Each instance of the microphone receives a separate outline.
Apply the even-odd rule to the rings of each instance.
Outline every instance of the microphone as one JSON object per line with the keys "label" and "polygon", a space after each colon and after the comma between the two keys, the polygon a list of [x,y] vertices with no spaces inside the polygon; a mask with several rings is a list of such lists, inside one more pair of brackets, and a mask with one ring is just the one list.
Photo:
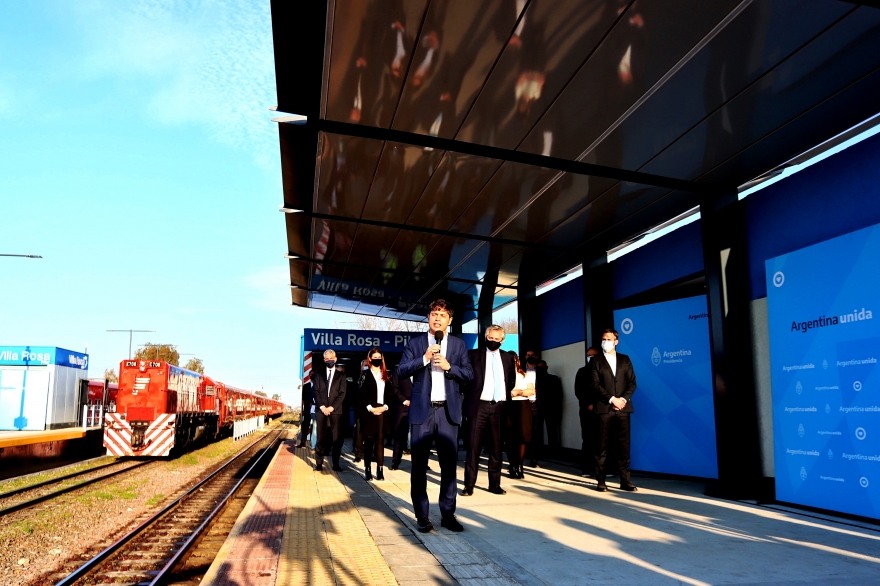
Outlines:
{"label": "microphone", "polygon": [[435,343],[440,344],[444,336],[444,332],[439,330],[438,330],[434,332]]}

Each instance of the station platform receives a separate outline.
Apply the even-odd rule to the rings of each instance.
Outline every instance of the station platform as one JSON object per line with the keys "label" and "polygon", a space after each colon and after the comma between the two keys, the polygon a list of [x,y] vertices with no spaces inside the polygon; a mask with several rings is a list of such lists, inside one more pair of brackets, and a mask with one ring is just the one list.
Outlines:
{"label": "station platform", "polygon": [[90,429],[79,427],[69,427],[71,428],[37,431],[0,431],[0,448],[5,448],[14,447],[83,438]]}
{"label": "station platform", "polygon": [[[608,493],[595,492],[595,483],[558,461],[527,469],[525,480],[501,479],[506,496],[488,493],[484,459],[474,496],[458,498],[457,516],[466,529],[460,534],[441,529],[437,506],[439,466],[433,459],[428,481],[435,532],[418,534],[409,499],[409,462],[405,459],[399,471],[385,470],[386,481],[366,482],[347,445],[342,472],[333,472],[326,461],[323,472],[314,472],[312,450],[295,448],[291,439],[281,447],[201,584],[251,586],[302,584],[399,584],[405,586],[436,584],[486,585],[665,584],[716,584],[808,586],[830,583],[880,584],[880,526],[775,506],[720,500],[702,495],[703,484],[674,480],[635,477],[639,493],[620,492],[610,478]],[[459,489],[463,475],[463,461],[459,462]]]}

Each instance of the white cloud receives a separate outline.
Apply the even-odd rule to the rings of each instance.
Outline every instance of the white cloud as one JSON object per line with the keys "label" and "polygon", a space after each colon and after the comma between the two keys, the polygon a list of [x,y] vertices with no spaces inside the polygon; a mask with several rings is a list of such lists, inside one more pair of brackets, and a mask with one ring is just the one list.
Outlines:
{"label": "white cloud", "polygon": [[116,0],[96,0],[90,3],[74,3],[77,19],[87,43],[87,54],[81,65],[85,77],[115,76],[143,80],[149,89],[147,114],[164,124],[196,123],[207,128],[212,137],[226,145],[252,153],[258,163],[268,168],[278,165],[277,136],[268,108],[276,102],[270,8],[268,1],[235,2],[224,0],[195,0],[176,2],[168,0],[144,0],[120,2]]}

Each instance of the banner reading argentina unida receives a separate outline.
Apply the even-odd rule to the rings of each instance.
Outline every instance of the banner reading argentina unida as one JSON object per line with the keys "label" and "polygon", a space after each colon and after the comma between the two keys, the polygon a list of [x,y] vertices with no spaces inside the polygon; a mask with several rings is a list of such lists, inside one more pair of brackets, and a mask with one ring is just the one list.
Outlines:
{"label": "banner reading argentina unida", "polygon": [[766,261],[773,401],[776,491],[778,500],[880,519],[880,370],[876,369],[880,349],[880,226],[874,226],[783,255]]}

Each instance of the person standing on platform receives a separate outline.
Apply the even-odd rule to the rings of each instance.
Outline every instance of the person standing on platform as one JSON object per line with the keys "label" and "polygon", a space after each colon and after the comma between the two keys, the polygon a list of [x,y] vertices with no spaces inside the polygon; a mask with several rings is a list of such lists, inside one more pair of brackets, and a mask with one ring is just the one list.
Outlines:
{"label": "person standing on platform", "polygon": [[464,342],[458,338],[447,336],[446,331],[453,318],[453,311],[443,299],[437,299],[430,304],[428,317],[429,333],[423,336],[413,336],[405,348],[399,368],[399,377],[412,377],[413,383],[409,416],[411,431],[411,451],[412,457],[411,494],[418,530],[424,533],[434,529],[429,517],[429,502],[427,494],[427,465],[432,439],[436,444],[441,473],[439,506],[441,513],[441,526],[453,531],[462,531],[464,527],[455,519],[456,497],[456,477],[458,442],[458,432],[462,416],[461,385],[466,384],[474,377]]}
{"label": "person standing on platform", "polygon": [[310,381],[302,384],[301,395],[301,412],[300,435],[300,441],[297,447],[299,448],[306,447],[311,425],[311,412],[313,405],[313,386],[311,381],[313,374],[310,370],[309,375]]}
{"label": "person standing on platform", "polygon": [[[536,366],[536,389],[540,388],[541,401],[540,406],[541,414],[547,429],[548,444],[548,453],[557,458],[561,455],[561,428],[563,413],[563,391],[560,377],[548,373],[548,364],[543,360],[539,360]],[[543,429],[539,429],[539,433],[543,436]]]}
{"label": "person standing on platform", "polygon": [[587,364],[577,371],[575,381],[575,394],[579,404],[579,416],[582,433],[581,467],[582,475],[586,477],[595,471],[595,460],[597,425],[595,410],[595,398],[591,375],[591,362],[599,354],[599,350],[591,346],[587,351],[586,356]]}
{"label": "person standing on platform", "polygon": [[606,329],[602,337],[602,355],[590,361],[592,383],[596,399],[595,408],[598,418],[598,444],[595,459],[597,490],[601,492],[607,491],[605,469],[606,453],[609,441],[609,431],[614,420],[618,422],[618,437],[620,486],[622,490],[633,492],[637,491],[630,478],[630,415],[633,411],[631,398],[636,389],[636,379],[632,363],[628,356],[616,352],[619,335],[616,330]]}
{"label": "person standing on platform", "polygon": [[315,413],[316,421],[317,442],[315,452],[315,471],[322,471],[327,440],[331,439],[333,468],[336,472],[342,470],[339,464],[343,437],[341,433],[342,404],[345,398],[347,381],[343,371],[336,368],[336,354],[334,350],[326,350],[323,354],[326,370],[326,376],[319,375],[313,378],[314,398],[317,409]]}
{"label": "person standing on platform", "polygon": [[408,451],[408,440],[409,430],[408,415],[412,391],[411,379],[400,376],[398,366],[392,372],[392,391],[396,404],[396,410],[392,427],[393,443],[393,452],[391,469],[395,471],[399,468],[403,453]]}
{"label": "person standing on platform", "polygon": [[535,394],[535,371],[528,372],[523,368],[519,359],[515,353],[511,353],[514,359],[515,371],[515,384],[511,394],[511,402],[508,408],[508,414],[509,428],[507,437],[509,465],[509,477],[514,478],[524,478],[523,466],[527,449],[533,432],[532,409],[532,404],[529,398]]}
{"label": "person standing on platform", "polygon": [[502,459],[501,428],[506,419],[505,409],[516,380],[514,355],[499,349],[506,334],[501,326],[491,325],[485,330],[486,350],[477,349],[469,351],[468,356],[474,372],[474,376],[465,393],[463,410],[468,422],[470,439],[466,460],[463,496],[471,496],[476,482],[484,435],[488,435],[488,474],[489,478],[488,491],[494,494],[504,495],[506,491],[500,487]]}
{"label": "person standing on platform", "polygon": [[[352,427],[352,439],[354,462],[357,463],[361,461],[364,450],[364,440],[362,432],[362,426],[359,396],[360,395],[359,390],[351,398],[351,411],[353,420]],[[358,389],[363,382],[370,368],[368,360],[363,360],[360,366],[361,368],[358,381],[355,385]]]}
{"label": "person standing on platform", "polygon": [[530,460],[529,465],[532,467],[538,467],[538,457],[542,450],[544,437],[544,426],[541,402],[541,390],[538,385],[536,367],[539,360],[538,354],[532,350],[527,350],[525,355],[526,361],[524,366],[526,373],[530,375],[530,379],[534,384],[534,393],[528,396],[532,412],[532,430],[530,434],[530,440],[528,443],[527,452]]}
{"label": "person standing on platform", "polygon": [[386,414],[389,409],[391,394],[390,375],[387,371],[383,354],[379,348],[372,348],[368,353],[369,369],[361,378],[359,407],[360,423],[364,442],[363,455],[365,467],[365,480],[372,480],[371,462],[375,459],[377,465],[376,480],[384,480],[383,468],[384,464],[384,438],[387,434],[389,428],[390,419]]}

